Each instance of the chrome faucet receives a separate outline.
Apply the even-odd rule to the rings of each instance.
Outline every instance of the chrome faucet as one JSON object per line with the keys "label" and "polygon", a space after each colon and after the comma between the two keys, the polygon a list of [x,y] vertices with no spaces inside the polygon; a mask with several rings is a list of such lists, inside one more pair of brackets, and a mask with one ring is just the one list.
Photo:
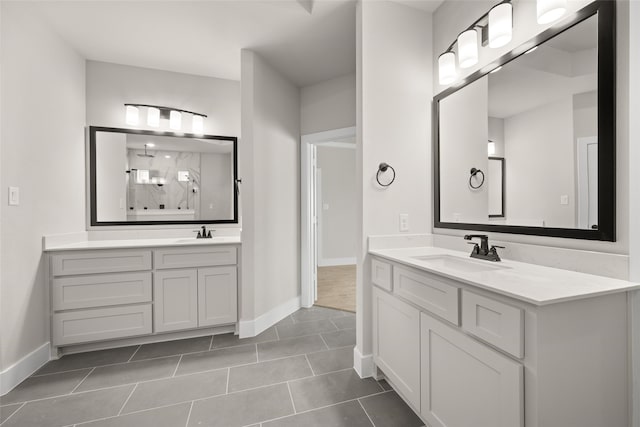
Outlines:
{"label": "chrome faucet", "polygon": [[505,248],[501,246],[493,245],[489,248],[488,237],[487,235],[465,235],[464,238],[466,240],[470,240],[474,238],[480,238],[480,245],[474,242],[468,243],[474,245],[470,257],[496,262],[501,260],[497,252],[497,248]]}
{"label": "chrome faucet", "polygon": [[206,238],[212,238],[212,234],[211,230],[207,231],[206,227],[204,224],[201,228],[201,231],[199,231],[196,237],[197,239]]}

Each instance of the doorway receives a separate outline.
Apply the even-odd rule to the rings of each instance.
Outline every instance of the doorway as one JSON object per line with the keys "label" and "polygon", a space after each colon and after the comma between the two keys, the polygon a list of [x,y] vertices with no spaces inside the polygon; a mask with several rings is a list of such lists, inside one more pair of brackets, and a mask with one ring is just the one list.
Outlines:
{"label": "doorway", "polygon": [[[355,127],[350,127],[306,135],[302,135],[301,156],[301,302],[304,307],[317,305],[355,312],[355,174],[352,180],[349,175],[355,173]],[[348,193],[351,188],[354,194]]]}

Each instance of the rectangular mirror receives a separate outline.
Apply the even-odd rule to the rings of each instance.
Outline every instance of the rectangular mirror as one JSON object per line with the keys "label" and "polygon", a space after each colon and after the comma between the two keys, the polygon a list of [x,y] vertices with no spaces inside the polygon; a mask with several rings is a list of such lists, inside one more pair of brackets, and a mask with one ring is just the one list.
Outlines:
{"label": "rectangular mirror", "polygon": [[596,1],[579,11],[576,15],[519,47],[461,83],[434,98],[435,124],[435,227],[489,231],[611,241],[615,239],[615,3],[606,1]]}
{"label": "rectangular mirror", "polygon": [[118,225],[184,224],[238,223],[237,192],[237,137],[183,134],[112,128],[89,127],[90,198],[90,217],[92,226]]}

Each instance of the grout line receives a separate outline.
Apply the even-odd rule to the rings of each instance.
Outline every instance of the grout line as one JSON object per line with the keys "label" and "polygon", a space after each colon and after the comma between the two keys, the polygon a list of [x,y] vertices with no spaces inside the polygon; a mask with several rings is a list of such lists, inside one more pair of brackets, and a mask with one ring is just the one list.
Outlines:
{"label": "grout line", "polygon": [[214,335],[212,335],[211,338],[209,347],[209,351],[213,349],[213,345]]}
{"label": "grout line", "polygon": [[258,348],[257,345],[258,345],[256,342],[255,346],[256,362],[256,363],[260,363],[260,360]]}
{"label": "grout line", "polygon": [[121,415],[124,408],[128,402],[135,391],[139,383],[136,383],[133,388],[129,395],[123,404],[118,413],[117,416],[119,416]]}
{"label": "grout line", "polygon": [[316,375],[310,362],[307,356],[307,354],[304,355],[307,362],[310,368],[313,375],[313,376],[317,376]]}
{"label": "grout line", "polygon": [[292,405],[293,411],[294,409],[294,414],[298,414],[297,413],[294,400],[293,399],[292,393],[291,391],[289,382],[287,381],[286,383]]}
{"label": "grout line", "polygon": [[8,421],[10,419],[18,412],[27,404],[27,402],[23,402],[20,407],[16,410],[4,421],[0,423],[0,425],[2,425]]}
{"label": "grout line", "polygon": [[137,353],[140,349],[142,345],[139,345],[128,360],[127,362],[131,362],[133,358]]}
{"label": "grout line", "polygon": [[[149,408],[135,411],[127,413],[121,416],[127,416],[147,412],[154,410],[166,408],[168,407],[181,405],[186,403],[190,401],[185,401],[183,402],[173,403],[157,407]],[[83,421],[75,426],[79,426],[87,424],[93,423],[97,421],[102,421],[116,418],[120,417],[117,415],[111,415],[111,416],[94,419]],[[71,426],[66,426],[69,427]]]}
{"label": "grout line", "polygon": [[227,368],[227,374],[226,389],[225,394],[228,394],[229,392],[229,387],[230,375],[230,371],[231,367]]}
{"label": "grout line", "polygon": [[[87,367],[78,368],[49,373],[41,374],[35,374],[27,378],[33,378],[40,377],[49,376],[74,372],[80,371],[92,368],[91,366],[87,366]],[[107,366],[109,365],[105,365],[103,366]]]}
{"label": "grout line", "polygon": [[181,354],[177,364],[174,370],[172,375],[171,376],[172,378],[175,377],[181,362],[183,357],[183,354]]}
{"label": "grout line", "polygon": [[88,378],[90,374],[94,372],[96,368],[95,367],[91,369],[87,374],[73,389],[69,394],[70,394],[74,393],[87,378]]}
{"label": "grout line", "polygon": [[324,344],[326,348],[325,350],[329,350],[330,348],[326,342],[323,336],[321,335],[323,334],[318,334],[323,342],[323,344]]}
{"label": "grout line", "polygon": [[365,414],[373,426],[375,427],[375,423],[373,421],[371,417],[366,410],[363,405],[359,398],[357,400],[359,404],[363,410]]}
{"label": "grout line", "polygon": [[187,427],[189,423],[192,410],[194,405],[194,401],[191,401],[191,403],[189,411],[185,425],[185,427]]}
{"label": "grout line", "polygon": [[277,325],[274,325],[274,329],[276,334],[276,341],[279,341],[280,339],[280,338]]}

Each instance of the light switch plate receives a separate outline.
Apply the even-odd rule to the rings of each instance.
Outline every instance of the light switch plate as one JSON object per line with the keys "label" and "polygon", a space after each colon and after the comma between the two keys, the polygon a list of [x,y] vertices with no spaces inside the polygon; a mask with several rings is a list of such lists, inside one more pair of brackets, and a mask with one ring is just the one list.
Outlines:
{"label": "light switch plate", "polygon": [[409,231],[409,219],[408,214],[400,214],[399,217],[399,230],[402,231]]}
{"label": "light switch plate", "polygon": [[9,202],[8,200],[9,205],[14,206],[20,205],[19,204],[19,188],[17,187],[9,187]]}

